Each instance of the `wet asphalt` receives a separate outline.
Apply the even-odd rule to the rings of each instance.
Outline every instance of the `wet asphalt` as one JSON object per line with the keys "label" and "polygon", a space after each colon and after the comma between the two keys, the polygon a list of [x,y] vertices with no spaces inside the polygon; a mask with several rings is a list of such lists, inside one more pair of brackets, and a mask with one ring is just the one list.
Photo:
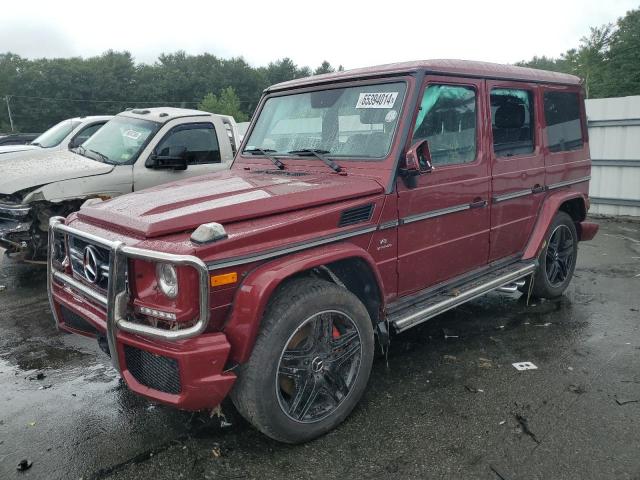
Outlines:
{"label": "wet asphalt", "polygon": [[[594,241],[581,243],[576,276],[566,294],[560,300],[527,302],[520,294],[490,294],[394,338],[389,356],[376,361],[368,390],[359,406],[342,426],[320,439],[301,446],[281,445],[262,436],[243,421],[229,404],[222,405],[226,421],[206,413],[191,414],[154,405],[128,392],[94,341],[56,332],[47,303],[44,268],[3,260],[0,266],[0,479],[157,479],[330,478],[565,479],[640,479],[640,223],[598,219],[602,229]],[[517,371],[512,362],[534,362],[537,370]],[[15,468],[23,458],[33,465],[21,473]]]}

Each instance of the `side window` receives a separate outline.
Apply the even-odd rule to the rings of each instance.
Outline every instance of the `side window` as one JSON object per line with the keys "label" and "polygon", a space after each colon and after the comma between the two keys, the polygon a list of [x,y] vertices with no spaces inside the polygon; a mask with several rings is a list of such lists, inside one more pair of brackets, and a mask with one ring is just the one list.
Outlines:
{"label": "side window", "polygon": [[89,138],[98,130],[105,124],[103,123],[94,124],[89,126],[85,128],[74,138],[73,143],[75,145],[81,145]]}
{"label": "side window", "polygon": [[470,87],[447,85],[429,85],[425,90],[416,122],[413,136],[414,140],[423,139],[428,139],[433,165],[445,165],[469,163],[474,161],[476,156],[476,94],[474,89]]}
{"label": "side window", "polygon": [[186,147],[186,152],[188,165],[194,165],[216,163],[221,163],[221,156],[216,132],[212,124],[194,124],[190,125],[179,126],[170,131],[168,135],[163,139],[157,148],[158,155],[167,156],[177,147]]}
{"label": "side window", "polygon": [[532,153],[534,149],[534,128],[533,97],[532,92],[524,90],[496,88],[491,90],[490,96],[493,138],[493,149],[497,157],[508,157]]}
{"label": "side window", "polygon": [[544,110],[546,125],[546,132],[550,151],[554,152],[576,150],[582,148],[583,143],[580,113],[579,97],[577,93],[555,92],[544,92]]}

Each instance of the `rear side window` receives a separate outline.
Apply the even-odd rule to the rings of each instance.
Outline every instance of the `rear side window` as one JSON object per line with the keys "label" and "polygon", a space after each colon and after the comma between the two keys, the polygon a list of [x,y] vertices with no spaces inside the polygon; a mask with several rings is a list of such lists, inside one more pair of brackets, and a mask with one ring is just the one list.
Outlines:
{"label": "rear side window", "polygon": [[490,100],[491,104],[493,143],[493,147],[496,157],[508,157],[532,153],[534,149],[534,128],[533,97],[532,92],[526,90],[497,88],[491,90]]}
{"label": "rear side window", "polygon": [[582,149],[583,143],[580,115],[579,97],[577,93],[555,92],[545,92],[544,97],[544,110],[546,125],[546,131],[550,152],[556,152]]}
{"label": "rear side window", "polygon": [[447,165],[468,163],[474,161],[476,156],[476,94],[473,88],[460,86],[446,85],[429,85],[425,90],[416,122],[413,139],[428,139],[433,165]]}

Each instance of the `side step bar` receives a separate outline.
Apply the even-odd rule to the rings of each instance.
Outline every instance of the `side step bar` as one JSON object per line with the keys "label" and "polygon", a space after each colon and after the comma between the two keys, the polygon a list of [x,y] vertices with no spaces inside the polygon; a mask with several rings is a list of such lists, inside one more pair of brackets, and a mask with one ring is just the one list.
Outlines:
{"label": "side step bar", "polygon": [[454,293],[446,292],[437,293],[433,296],[392,315],[389,321],[398,333],[406,330],[451,309],[496,289],[513,284],[534,272],[537,266],[536,262],[518,263],[505,267],[457,288]]}
{"label": "side step bar", "polygon": [[515,293],[518,289],[522,287],[526,284],[525,280],[519,280],[517,281],[516,281],[498,288],[497,291],[498,291],[506,293]]}

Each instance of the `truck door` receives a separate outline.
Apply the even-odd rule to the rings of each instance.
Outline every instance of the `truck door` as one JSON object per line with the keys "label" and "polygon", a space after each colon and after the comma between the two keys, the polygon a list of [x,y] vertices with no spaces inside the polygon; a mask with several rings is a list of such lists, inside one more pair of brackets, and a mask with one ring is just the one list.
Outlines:
{"label": "truck door", "polygon": [[485,109],[482,80],[435,77],[426,78],[419,107],[415,115],[412,143],[421,139],[428,139],[434,168],[433,172],[417,177],[417,186],[409,189],[402,179],[397,179],[398,205],[400,222],[398,244],[399,295],[409,294],[486,265],[489,251],[489,161],[484,140],[486,134]]}
{"label": "truck door", "polygon": [[491,129],[492,147],[490,153],[492,173],[491,225],[489,262],[495,261],[522,252],[531,233],[541,202],[544,197],[545,171],[544,157],[541,145],[540,113],[537,85],[520,82],[486,81],[491,111]]}
{"label": "truck door", "polygon": [[[200,175],[228,168],[229,164],[229,156],[221,150],[220,144],[226,145],[230,144],[227,138],[220,138],[221,134],[227,136],[225,129],[218,130],[211,121],[201,121],[196,123],[192,122],[176,124],[172,122],[162,128],[156,136],[157,140],[152,141],[139,158],[134,167],[134,190],[138,190],[184,178]],[[179,170],[155,167],[154,156],[168,156],[186,148],[187,169]]]}

